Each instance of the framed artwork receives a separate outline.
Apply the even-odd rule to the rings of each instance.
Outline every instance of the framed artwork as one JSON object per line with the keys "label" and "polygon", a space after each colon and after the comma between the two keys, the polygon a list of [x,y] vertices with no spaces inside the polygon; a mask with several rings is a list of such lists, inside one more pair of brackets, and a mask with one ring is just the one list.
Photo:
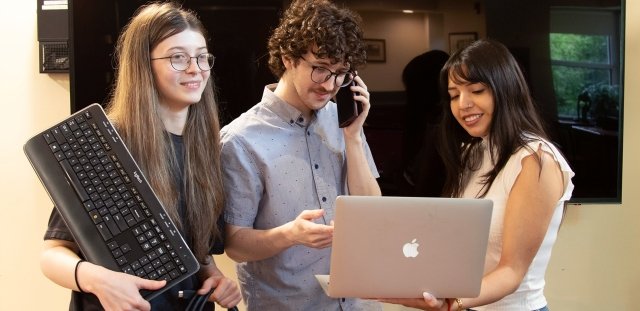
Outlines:
{"label": "framed artwork", "polygon": [[386,58],[385,39],[364,39],[365,46],[366,50],[367,58],[366,57],[367,62],[386,62]]}
{"label": "framed artwork", "polygon": [[474,41],[478,39],[478,36],[477,32],[453,32],[449,34],[449,39],[450,53],[453,53],[458,50],[465,47]]}

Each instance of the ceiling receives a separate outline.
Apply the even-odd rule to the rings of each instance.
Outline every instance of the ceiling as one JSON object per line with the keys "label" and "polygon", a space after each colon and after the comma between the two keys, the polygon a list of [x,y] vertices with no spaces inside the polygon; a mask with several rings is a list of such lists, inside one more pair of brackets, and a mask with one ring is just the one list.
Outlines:
{"label": "ceiling", "polygon": [[438,9],[440,0],[395,0],[391,1],[387,0],[335,0],[335,3],[342,3],[355,10],[364,10],[387,11],[397,11],[405,9],[410,9],[416,11],[432,11]]}

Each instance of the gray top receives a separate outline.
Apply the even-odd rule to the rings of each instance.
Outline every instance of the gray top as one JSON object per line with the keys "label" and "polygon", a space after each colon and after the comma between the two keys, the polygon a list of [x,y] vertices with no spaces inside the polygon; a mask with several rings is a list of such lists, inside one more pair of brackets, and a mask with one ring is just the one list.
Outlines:
{"label": "gray top", "polygon": [[[284,224],[296,218],[304,210],[324,208],[324,218],[315,220],[319,223],[329,224],[334,216],[335,200],[337,196],[347,194],[345,146],[342,130],[338,126],[336,104],[330,101],[324,108],[317,110],[311,120],[306,120],[301,112],[277,97],[272,91],[276,84],[265,86],[262,101],[236,119],[221,130],[223,174],[226,192],[225,221],[231,225],[261,229],[270,229]],[[381,310],[381,306],[376,302],[353,299],[330,299],[324,292],[315,278],[315,274],[329,274],[331,248],[319,249],[296,245],[266,260],[241,263],[236,267],[244,299],[249,310]],[[363,143],[368,162],[374,177],[379,177],[368,146],[363,136]]]}

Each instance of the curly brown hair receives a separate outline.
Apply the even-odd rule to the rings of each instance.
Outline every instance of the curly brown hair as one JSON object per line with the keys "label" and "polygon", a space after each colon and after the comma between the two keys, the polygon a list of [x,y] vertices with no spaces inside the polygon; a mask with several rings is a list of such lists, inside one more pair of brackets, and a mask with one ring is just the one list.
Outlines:
{"label": "curly brown hair", "polygon": [[363,32],[361,26],[361,17],[356,13],[345,7],[339,8],[328,0],[295,0],[283,14],[279,26],[275,29],[268,42],[269,56],[269,66],[273,74],[280,78],[284,73],[285,67],[282,61],[282,56],[286,56],[297,62],[313,45],[317,46],[317,50],[313,51],[314,55],[319,58],[328,58],[333,63],[348,63],[353,71],[365,63],[366,52],[363,40]]}

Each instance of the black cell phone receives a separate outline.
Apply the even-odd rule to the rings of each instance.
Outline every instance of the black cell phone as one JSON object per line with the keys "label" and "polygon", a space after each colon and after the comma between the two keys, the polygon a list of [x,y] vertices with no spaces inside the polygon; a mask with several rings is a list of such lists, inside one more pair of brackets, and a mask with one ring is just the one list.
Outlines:
{"label": "black cell phone", "polygon": [[341,87],[336,95],[336,100],[338,112],[339,127],[342,128],[347,126],[353,122],[358,116],[362,111],[362,102],[356,101],[353,97],[359,93],[350,91],[350,86],[357,84],[354,80],[349,86]]}

